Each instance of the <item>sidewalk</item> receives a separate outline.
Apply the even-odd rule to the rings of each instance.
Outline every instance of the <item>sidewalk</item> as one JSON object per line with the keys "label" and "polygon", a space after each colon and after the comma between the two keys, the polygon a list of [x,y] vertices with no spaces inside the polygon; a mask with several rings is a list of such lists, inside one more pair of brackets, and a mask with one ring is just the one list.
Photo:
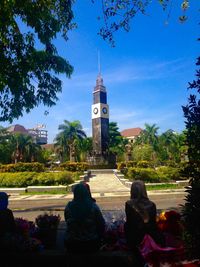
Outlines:
{"label": "sidewalk", "polygon": [[[9,198],[9,201],[16,201],[23,200],[21,201],[32,200],[41,200],[60,199],[67,199],[71,200],[73,198],[73,194],[71,193],[69,194],[55,194],[33,195],[29,195],[11,194]],[[92,191],[92,196],[97,199],[98,198],[116,197],[125,196],[129,197],[130,196],[130,192],[128,191],[121,191],[119,192],[105,192],[93,193]],[[184,194],[185,190],[186,189],[167,189],[165,190],[155,190],[147,191],[148,195],[151,196],[158,196],[164,194],[170,194],[168,195],[177,194]],[[0,187],[0,191],[2,191],[1,189]]]}

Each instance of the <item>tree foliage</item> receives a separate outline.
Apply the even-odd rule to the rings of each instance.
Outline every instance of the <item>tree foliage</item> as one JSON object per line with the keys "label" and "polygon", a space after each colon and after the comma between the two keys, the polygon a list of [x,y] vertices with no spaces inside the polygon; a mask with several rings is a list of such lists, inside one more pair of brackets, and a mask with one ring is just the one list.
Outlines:
{"label": "tree foliage", "polygon": [[60,153],[62,162],[66,157],[68,153],[70,161],[76,161],[77,159],[77,153],[78,149],[77,148],[79,141],[87,137],[84,131],[80,122],[81,121],[75,121],[69,122],[71,121],[64,120],[64,123],[59,125],[58,130],[60,130],[55,139],[56,143],[56,146],[60,148]]}
{"label": "tree foliage", "polygon": [[182,160],[184,160],[187,152],[187,147],[185,144],[186,134],[187,133],[183,132],[179,134],[175,132],[171,129],[168,130],[160,135],[158,140],[159,142],[158,147],[160,160],[163,161],[167,160],[173,162],[175,165],[175,163],[179,163]]}
{"label": "tree foliage", "polygon": [[39,161],[41,157],[42,150],[40,146],[41,145],[36,144],[33,139],[32,136],[26,134],[18,133],[12,133],[8,132],[6,128],[1,127],[0,132],[0,163],[9,163],[26,162],[30,162]]}
{"label": "tree foliage", "polygon": [[92,137],[87,137],[83,139],[78,139],[77,145],[78,155],[78,160],[81,161],[86,162],[88,157],[88,156],[92,156],[93,147],[92,142]]}
{"label": "tree foliage", "polygon": [[138,137],[137,142],[137,143],[148,144],[150,145],[156,150],[157,145],[158,141],[158,133],[159,127],[154,124],[152,125],[145,123],[145,128],[142,132],[140,136]]}
{"label": "tree foliage", "polygon": [[122,137],[119,131],[119,129],[116,122],[110,122],[109,125],[109,146],[108,144],[109,149],[109,153],[111,153],[119,157],[121,155],[125,152],[125,146],[128,142],[128,140]]}
{"label": "tree foliage", "polygon": [[30,110],[42,103],[46,106],[53,106],[58,99],[57,94],[62,89],[61,82],[56,75],[60,73],[65,73],[69,78],[73,69],[67,60],[59,56],[56,48],[53,43],[53,41],[59,33],[67,40],[67,32],[75,26],[72,24],[73,14],[71,9],[73,0],[42,0],[28,1],[2,0],[0,6],[0,98],[0,120],[5,121],[7,120],[11,122],[15,118],[22,116],[23,112],[30,112]]}
{"label": "tree foliage", "polygon": [[185,155],[187,150],[187,146],[185,144],[185,132],[179,134],[171,129],[168,130],[159,135],[158,132],[159,127],[155,124],[151,125],[145,123],[145,128],[139,136],[138,136],[133,144],[133,159],[137,161],[140,160],[145,160],[154,161],[154,164],[170,165],[174,166],[185,160]]}
{"label": "tree foliage", "polygon": [[[185,219],[187,227],[188,232],[191,238],[191,249],[193,256],[199,256],[200,246],[200,96],[200,68],[196,72],[197,79],[190,83],[189,84],[189,89],[193,90],[194,94],[190,94],[187,105],[183,107],[184,115],[186,119],[185,124],[186,124],[187,132],[188,158],[188,164],[186,168],[185,167],[185,172],[190,180],[190,185],[187,189],[187,194],[185,207],[184,211]],[[200,65],[200,57],[198,57],[196,65],[199,67]]]}
{"label": "tree foliage", "polygon": [[[103,26],[100,30],[99,34],[105,40],[106,40],[113,46],[115,45],[114,36],[115,32],[121,29],[126,31],[130,30],[131,21],[136,15],[141,14],[146,14],[147,8],[153,4],[153,0],[102,0],[102,12]],[[179,17],[180,22],[183,22],[188,19],[185,13],[189,6],[189,0],[182,0],[180,7],[182,9],[182,13]],[[160,4],[163,10],[167,11],[169,16],[173,0],[157,0],[158,4]],[[93,3],[96,0],[92,0]]]}

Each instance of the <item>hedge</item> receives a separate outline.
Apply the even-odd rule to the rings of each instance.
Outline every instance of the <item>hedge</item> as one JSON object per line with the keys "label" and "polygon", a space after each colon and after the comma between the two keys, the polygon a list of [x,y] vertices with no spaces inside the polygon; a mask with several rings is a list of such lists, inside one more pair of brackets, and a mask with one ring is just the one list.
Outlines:
{"label": "hedge", "polygon": [[159,167],[155,169],[151,168],[138,168],[132,167],[134,168],[128,168],[127,172],[127,176],[131,181],[136,180],[142,180],[146,182],[168,182],[176,180],[178,180],[183,177],[180,177],[180,173],[179,168],[176,168],[165,166],[161,167]]}
{"label": "hedge", "polygon": [[116,168],[115,164],[109,163],[111,164],[105,164],[91,165],[88,167],[91,169],[115,169]]}
{"label": "hedge", "polygon": [[76,171],[80,172],[87,171],[85,170],[89,169],[89,164],[86,162],[67,162],[60,164],[60,168],[61,170],[65,170],[73,172],[78,172]]}
{"label": "hedge", "polygon": [[136,161],[129,161],[125,162],[118,162],[117,165],[117,169],[121,171],[126,168],[132,167],[136,167],[137,163]]}
{"label": "hedge", "polygon": [[58,169],[63,170],[65,170],[73,172],[81,172],[85,171],[89,169],[112,169],[116,167],[112,164],[103,164],[95,165],[91,165],[86,162],[67,162],[60,164],[60,165]]}
{"label": "hedge", "polygon": [[20,163],[0,165],[0,172],[43,172],[45,169],[44,164],[38,162],[28,163],[18,162]]}
{"label": "hedge", "polygon": [[159,176],[162,177],[167,177],[171,180],[178,180],[182,179],[180,172],[180,169],[178,168],[166,166],[161,166],[162,167],[158,167],[156,170]]}
{"label": "hedge", "polygon": [[152,166],[151,162],[144,160],[140,161],[137,162],[137,167],[142,168],[147,168],[152,167]]}
{"label": "hedge", "polygon": [[127,175],[130,180],[142,180],[146,182],[159,182],[161,181],[156,171],[157,170],[155,170],[151,168],[139,168],[133,167],[128,169]]}
{"label": "hedge", "polygon": [[27,172],[7,173],[0,173],[0,187],[24,187],[30,186],[57,185],[67,185],[72,183],[78,178],[78,174],[76,173],[69,172],[65,171],[66,172],[45,172],[41,173],[33,172]]}

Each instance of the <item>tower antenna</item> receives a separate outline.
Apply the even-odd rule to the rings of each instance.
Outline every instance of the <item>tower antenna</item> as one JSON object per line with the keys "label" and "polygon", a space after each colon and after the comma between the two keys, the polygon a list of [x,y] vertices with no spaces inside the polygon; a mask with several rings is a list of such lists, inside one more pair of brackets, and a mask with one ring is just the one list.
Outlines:
{"label": "tower antenna", "polygon": [[98,49],[98,72],[100,73],[98,73],[101,77],[101,68],[100,55],[100,51]]}

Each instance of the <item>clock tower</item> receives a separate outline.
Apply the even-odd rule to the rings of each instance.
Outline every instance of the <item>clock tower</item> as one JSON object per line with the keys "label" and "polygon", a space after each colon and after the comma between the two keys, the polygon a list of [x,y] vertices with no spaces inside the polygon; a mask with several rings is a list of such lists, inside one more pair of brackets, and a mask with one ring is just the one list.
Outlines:
{"label": "clock tower", "polygon": [[107,94],[105,86],[103,84],[103,80],[100,73],[97,77],[96,84],[94,88],[93,94],[92,115],[92,127],[93,147],[93,151],[95,159],[97,164],[107,161],[108,150],[109,134],[109,107],[107,103]]}

